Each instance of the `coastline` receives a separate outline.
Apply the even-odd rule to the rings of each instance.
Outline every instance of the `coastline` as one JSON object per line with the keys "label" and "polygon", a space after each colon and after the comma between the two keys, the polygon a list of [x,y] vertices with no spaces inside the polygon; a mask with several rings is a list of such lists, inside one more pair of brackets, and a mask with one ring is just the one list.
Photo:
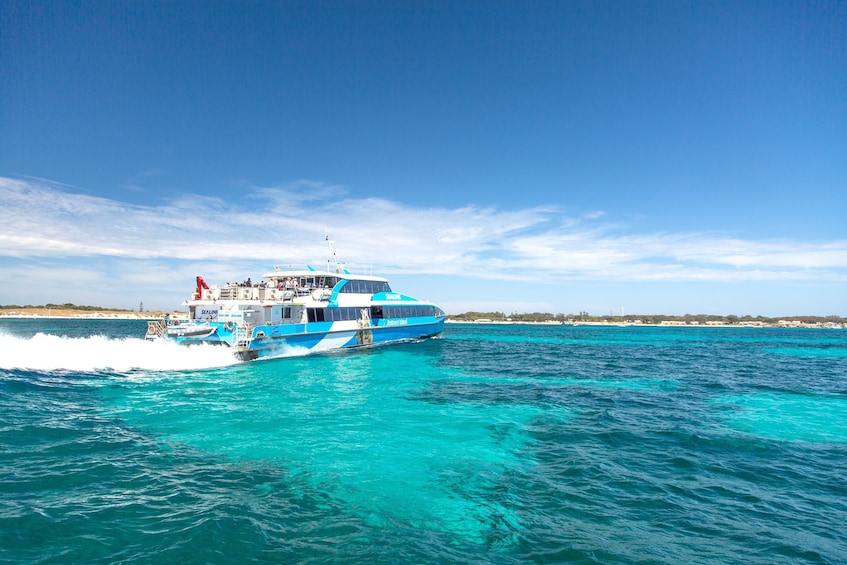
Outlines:
{"label": "coastline", "polygon": [[599,321],[570,321],[562,322],[553,320],[545,321],[479,320],[462,320],[447,318],[445,324],[494,325],[523,325],[562,326],[615,327],[650,327],[673,328],[746,328],[754,329],[761,328],[773,328],[796,329],[808,328],[813,329],[845,329],[844,324],[830,323],[805,323],[789,320],[776,323],[765,323],[761,322],[729,324],[725,323],[688,323],[675,321],[656,323],[639,323]]}
{"label": "coastline", "polygon": [[172,317],[178,317],[180,313],[155,311],[149,312],[115,311],[111,310],[83,310],[36,308],[17,308],[7,311],[0,311],[0,319],[82,319],[105,320],[155,320],[162,319],[167,313]]}
{"label": "coastline", "polygon": [[[780,320],[775,323],[758,322],[720,323],[721,322],[691,323],[680,321],[664,321],[659,323],[631,322],[620,322],[604,320],[591,320],[587,321],[571,320],[561,321],[555,320],[537,321],[480,319],[472,320],[464,320],[447,317],[445,324],[498,325],[582,326],[593,327],[654,327],[671,328],[675,327],[690,328],[806,328],[845,329],[845,323],[825,322],[806,323],[795,320]],[[140,312],[113,310],[88,310],[33,308],[15,308],[8,311],[0,310],[0,319],[69,319],[92,320],[159,320],[168,315],[173,319],[179,319],[185,316],[185,312],[166,312],[162,311]]]}

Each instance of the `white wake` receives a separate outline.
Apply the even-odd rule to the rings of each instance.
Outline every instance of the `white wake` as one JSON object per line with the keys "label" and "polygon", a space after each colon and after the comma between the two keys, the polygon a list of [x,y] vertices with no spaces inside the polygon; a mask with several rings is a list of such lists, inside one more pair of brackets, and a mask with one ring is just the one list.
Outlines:
{"label": "white wake", "polygon": [[126,372],[136,370],[160,371],[206,369],[239,363],[228,347],[205,345],[180,346],[172,342],[158,341],[154,342],[136,338],[126,338],[114,339],[99,335],[74,338],[39,333],[29,338],[0,334],[0,369],[24,369],[40,371],[69,371],[90,372],[105,371]]}

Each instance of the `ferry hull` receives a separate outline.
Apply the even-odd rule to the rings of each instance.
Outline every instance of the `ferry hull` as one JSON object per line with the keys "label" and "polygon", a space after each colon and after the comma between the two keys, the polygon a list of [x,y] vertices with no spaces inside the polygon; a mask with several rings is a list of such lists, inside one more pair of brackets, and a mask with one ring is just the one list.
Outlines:
{"label": "ferry hull", "polygon": [[182,332],[168,331],[168,338],[182,345],[220,345],[232,348],[235,355],[242,361],[302,355],[341,349],[371,346],[434,337],[443,331],[444,317],[435,317],[427,320],[409,321],[384,320],[374,321],[374,325],[362,328],[348,328],[344,324],[327,322],[319,323],[260,326],[254,329],[248,340],[238,335],[237,329],[225,323],[215,324],[214,331],[195,334],[189,331]]}
{"label": "ferry hull", "polygon": [[361,330],[350,330],[330,331],[254,339],[248,348],[238,351],[237,355],[243,359],[250,360],[329,351],[339,349],[363,347],[434,337],[443,331],[444,318],[427,323],[409,324],[401,326],[376,326]]}

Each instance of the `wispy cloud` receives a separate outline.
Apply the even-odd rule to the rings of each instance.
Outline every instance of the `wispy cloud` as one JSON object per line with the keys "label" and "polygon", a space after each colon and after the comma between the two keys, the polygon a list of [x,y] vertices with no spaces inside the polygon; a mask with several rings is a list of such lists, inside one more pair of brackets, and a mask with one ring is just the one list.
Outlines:
{"label": "wispy cloud", "polygon": [[799,280],[847,281],[847,241],[746,240],[713,233],[626,233],[626,227],[609,222],[601,211],[574,217],[553,206],[518,209],[415,207],[389,200],[351,197],[343,187],[302,180],[276,187],[242,186],[232,199],[185,194],[163,206],[142,206],[76,193],[68,186],[43,180],[0,178],[0,257],[70,259],[77,265],[82,258],[115,258],[146,261],[175,260],[221,264],[229,262],[254,263],[261,269],[276,263],[313,263],[326,257],[325,233],[338,242],[338,250],[351,268],[371,266],[386,274],[410,273],[454,275],[503,280],[718,281]]}

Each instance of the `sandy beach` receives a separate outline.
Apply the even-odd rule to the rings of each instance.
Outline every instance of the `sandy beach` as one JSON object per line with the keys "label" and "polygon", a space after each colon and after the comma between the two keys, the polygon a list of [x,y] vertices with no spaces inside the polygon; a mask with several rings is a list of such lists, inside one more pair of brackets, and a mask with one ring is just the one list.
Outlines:
{"label": "sandy beach", "polygon": [[[7,318],[32,318],[36,317],[55,318],[105,319],[137,319],[142,320],[162,318],[166,313],[158,311],[140,312],[121,310],[90,310],[23,307],[21,308],[5,308],[0,310],[0,317]],[[176,313],[170,313],[172,317]]]}

